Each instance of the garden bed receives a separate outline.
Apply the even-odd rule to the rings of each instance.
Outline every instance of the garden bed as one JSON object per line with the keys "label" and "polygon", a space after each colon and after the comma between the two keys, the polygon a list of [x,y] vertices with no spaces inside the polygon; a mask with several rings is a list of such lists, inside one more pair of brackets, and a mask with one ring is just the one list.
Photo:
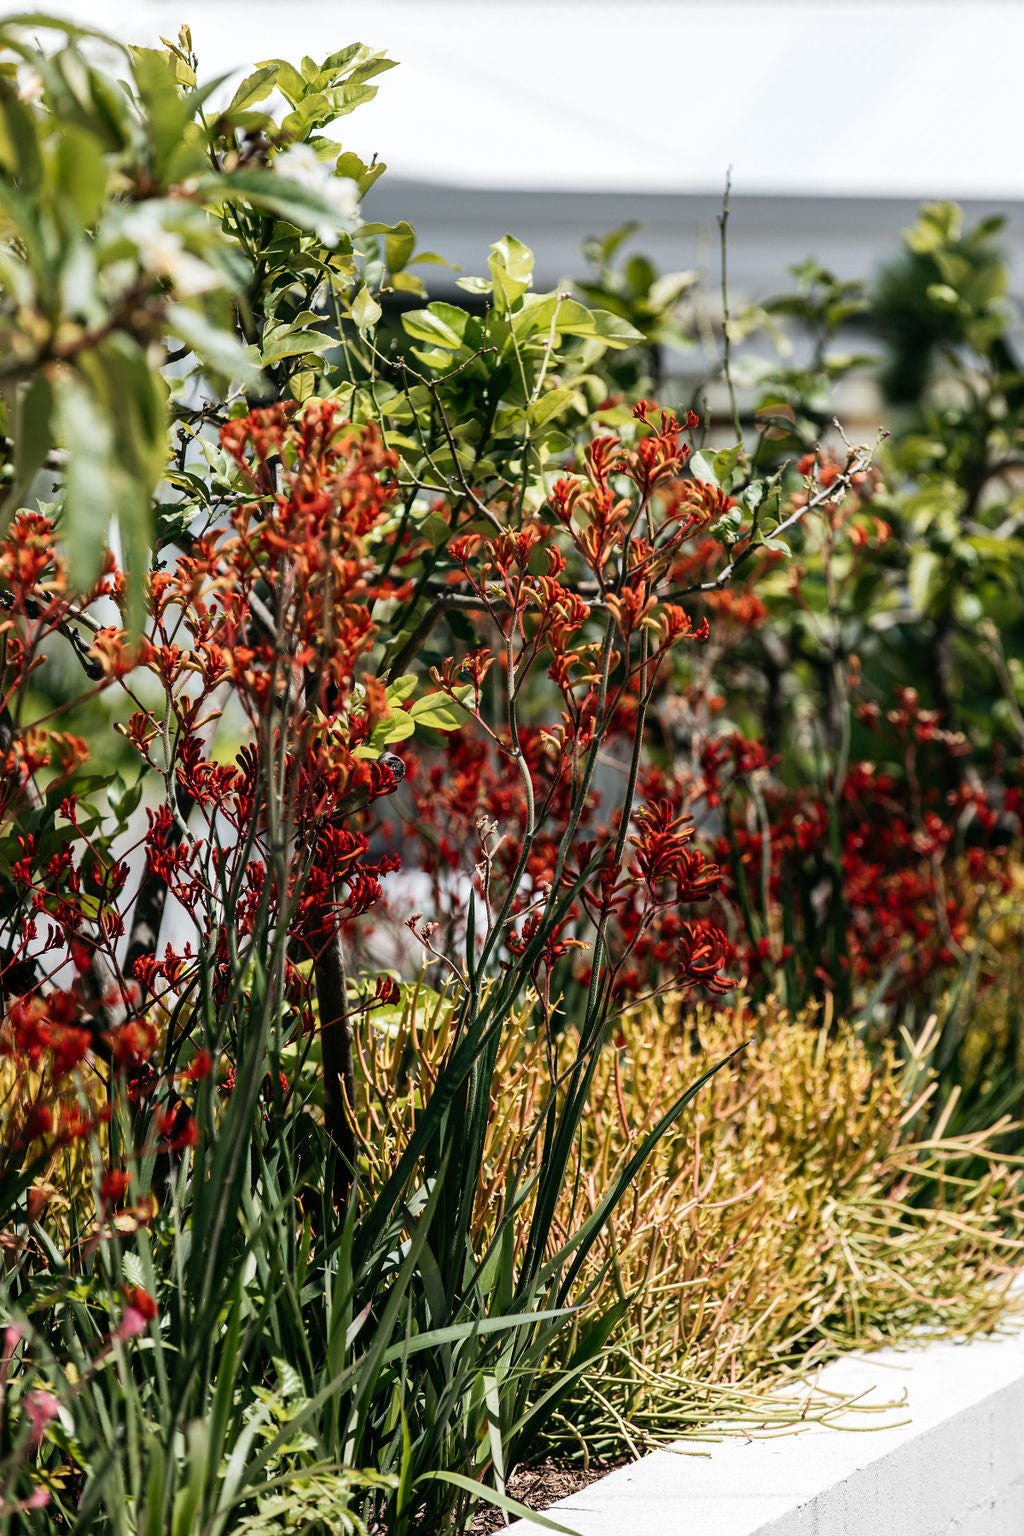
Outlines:
{"label": "garden bed", "polygon": [[[267,60],[219,98],[185,28],[163,50],[129,49],[36,16],[0,27],[0,1045],[0,1536],[274,1536],[283,1528],[367,1536],[462,1536],[482,1505],[562,1496],[598,1529],[935,1531],[1009,1518],[1023,1481],[1009,1435],[1022,1361],[953,1372],[968,1395],[955,1401],[911,1362],[910,1427],[824,1438],[811,1424],[880,1422],[835,1362],[862,1351],[983,1335],[1002,1325],[1024,1250],[1024,379],[993,221],[966,232],[953,205],[928,205],[898,259],[868,288],[806,262],[792,292],[730,319],[723,198],[719,297],[623,248],[629,229],[591,240],[575,288],[535,292],[532,251],[506,233],[450,303],[430,301],[412,226],[365,221],[360,205],[385,167],[323,132],[373,95],[390,59],[357,43],[317,61]],[[896,425],[864,445],[831,418],[833,385],[870,363]],[[659,1453],[586,1491],[566,1467]],[[666,373],[667,354],[686,341],[703,350],[696,392]],[[851,357],[839,331],[869,321],[885,357]],[[725,1428],[746,1441],[700,1459]]]}

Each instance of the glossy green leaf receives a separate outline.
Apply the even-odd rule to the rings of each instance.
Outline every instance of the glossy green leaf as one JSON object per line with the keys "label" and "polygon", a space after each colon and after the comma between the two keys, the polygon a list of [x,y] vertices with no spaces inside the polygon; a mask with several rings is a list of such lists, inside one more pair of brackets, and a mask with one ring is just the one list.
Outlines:
{"label": "glossy green leaf", "polygon": [[271,62],[261,66],[244,78],[237,88],[227,109],[229,115],[250,108],[263,101],[269,96],[277,81],[280,67],[277,63]]}
{"label": "glossy green leaf", "polygon": [[152,170],[159,177],[172,155],[180,146],[186,125],[194,114],[191,104],[178,90],[174,72],[165,54],[158,50],[146,48],[132,48],[133,70],[138,96],[145,113],[145,119],[152,146]]}
{"label": "glossy green leaf", "polygon": [[409,271],[393,272],[390,278],[391,287],[397,292],[408,293],[425,300],[428,295],[428,290],[423,280]]}
{"label": "glossy green leaf", "polygon": [[402,315],[402,327],[411,338],[451,351],[458,350],[463,344],[472,345],[467,339],[467,334],[472,334],[473,329],[479,329],[479,323],[467,312],[447,303],[434,302],[421,309],[413,310]]}
{"label": "glossy green leaf", "polygon": [[402,674],[389,683],[386,689],[386,696],[389,706],[402,703],[413,694],[420,681],[416,674]]}
{"label": "glossy green leaf", "polygon": [[744,446],[741,442],[732,447],[715,453],[713,461],[716,481],[720,486],[725,486],[730,476],[735,469],[744,451]]}
{"label": "glossy green leaf", "polygon": [[[467,723],[472,717],[470,710],[443,692],[431,692],[414,701],[407,713],[416,724],[445,732],[456,730]],[[473,693],[472,685],[468,685],[457,690],[462,698],[471,698]]]}
{"label": "glossy green leaf", "polygon": [[128,819],[140,804],[144,787],[144,781],[141,774],[132,786],[127,785],[121,775],[117,774],[109,785],[107,791],[107,797],[112,811],[122,825],[126,823]]}
{"label": "glossy green leaf", "polygon": [[507,235],[492,245],[488,264],[491,274],[496,302],[504,309],[515,303],[525,292],[532,280],[533,272],[533,252],[513,236]]}
{"label": "glossy green leaf", "polygon": [[382,723],[382,744],[386,746],[395,744],[412,736],[415,732],[416,722],[410,715],[408,711],[395,710],[387,721]]}
{"label": "glossy green leaf", "polygon": [[370,294],[364,284],[359,290],[352,302],[351,311],[353,319],[360,333],[364,335],[378,323],[382,314],[382,309],[380,305]]}
{"label": "glossy green leaf", "polygon": [[276,86],[293,106],[306,92],[307,84],[300,72],[288,61],[282,59],[260,60],[257,66],[258,71],[273,66],[276,70]]}
{"label": "glossy green leaf", "polygon": [[536,429],[541,428],[561,414],[574,402],[579,402],[581,398],[578,391],[567,387],[558,387],[550,390],[543,394],[528,407],[527,418],[531,426]]}
{"label": "glossy green leaf", "polygon": [[338,156],[336,163],[337,173],[355,182],[362,198],[386,170],[386,164],[379,161],[368,167],[357,155],[351,152],[346,152]]}
{"label": "glossy green leaf", "polygon": [[718,488],[719,482],[713,458],[703,451],[692,454],[688,466],[695,479]]}
{"label": "glossy green leaf", "polygon": [[266,333],[259,353],[265,367],[287,358],[312,353],[323,354],[338,346],[338,337],[303,325],[275,328],[268,335]]}
{"label": "glossy green leaf", "polygon": [[605,310],[598,309],[591,311],[595,335],[613,349],[620,349],[640,344],[644,341],[643,333],[626,320]]}
{"label": "glossy green leaf", "polygon": [[600,339],[605,345],[618,349],[644,342],[643,335],[626,320],[605,310],[591,308],[558,293],[525,299],[521,309],[513,317],[513,330],[521,340],[531,335],[546,336],[550,332],[557,336],[566,335]]}
{"label": "glossy green leaf", "polygon": [[405,267],[415,248],[415,232],[411,225],[401,220],[385,237],[386,262],[391,273],[399,273]]}

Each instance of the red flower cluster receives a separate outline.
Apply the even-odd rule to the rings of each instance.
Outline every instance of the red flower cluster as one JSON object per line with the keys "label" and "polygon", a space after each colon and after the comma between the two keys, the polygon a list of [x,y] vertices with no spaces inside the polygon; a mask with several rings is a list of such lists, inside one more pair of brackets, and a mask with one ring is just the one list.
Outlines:
{"label": "red flower cluster", "polygon": [[[284,978],[295,1029],[309,1027],[309,978],[300,966],[339,926],[371,908],[395,855],[370,856],[367,835],[351,824],[367,806],[396,787],[395,767],[360,750],[389,709],[381,685],[358,671],[373,638],[372,605],[405,589],[379,576],[367,543],[391,507],[395,458],[382,448],[376,429],[350,427],[329,401],[253,412],[226,425],[221,435],[240,485],[226,524],[195,536],[174,563],[148,579],[148,624],[141,638],[85,617],[89,603],[102,596],[124,608],[125,582],[108,555],[99,584],[83,598],[72,596],[51,523],[43,514],[19,514],[0,545],[0,819],[10,855],[0,869],[0,1049],[31,1073],[33,1087],[5,1122],[6,1155],[18,1158],[30,1140],[84,1135],[94,1126],[76,1105],[75,1073],[99,1068],[126,1077],[130,1098],[166,1151],[194,1145],[197,1127],[188,1106],[151,1065],[160,1041],[153,1004],[185,996],[201,965],[210,964],[215,1003],[228,1002],[244,945],[287,911],[292,944]],[[95,691],[122,686],[139,702],[130,674],[146,669],[160,681],[161,703],[136,709],[123,733],[166,788],[163,804],[146,811],[144,890],[170,894],[196,924],[193,941],[133,953],[133,977],[121,976],[118,946],[132,920],[131,900],[125,901],[129,854],[114,858],[102,811],[87,800],[80,775],[88,753],[79,737],[15,718],[27,679],[56,637],[74,647]],[[249,717],[252,739],[229,764],[211,755],[207,725],[220,713],[229,690]],[[213,1063],[201,1050],[174,1079],[184,1090],[210,1072]],[[275,815],[283,817],[289,852],[285,879],[271,855]],[[104,1201],[121,1199],[116,1170],[103,1181]],[[61,971],[70,960],[78,977],[69,987]]]}
{"label": "red flower cluster", "polygon": [[[548,497],[552,522],[533,520],[494,537],[477,533],[454,539],[448,548],[461,575],[460,590],[473,594],[503,643],[496,653],[477,647],[459,664],[451,661],[435,674],[435,683],[474,712],[481,733],[451,736],[413,785],[424,864],[433,877],[435,908],[457,929],[465,894],[451,881],[479,836],[478,893],[489,911],[511,890],[513,924],[503,940],[510,961],[530,964],[543,997],[550,984],[540,976],[598,934],[604,984],[618,994],[637,976],[632,961],[658,938],[661,972],[650,981],[653,991],[699,983],[717,988],[727,944],[713,926],[682,917],[717,887],[719,872],[692,844],[693,832],[679,809],[650,800],[638,811],[600,793],[594,767],[602,750],[645,751],[646,712],[668,676],[670,656],[683,642],[706,640],[709,631],[670,597],[690,541],[725,507],[721,492],[685,475],[689,447],[680,443],[680,421],[665,412],[655,425],[644,402],[634,412],[645,431],[631,449],[612,437],[597,438],[583,451],[583,475],[556,481]],[[561,697],[561,721],[540,725],[522,714],[526,680],[540,666]],[[570,891],[570,907],[556,922],[540,917],[552,892]],[[608,820],[599,821],[602,798],[609,800]],[[502,699],[501,723],[492,702]]]}
{"label": "red flower cluster", "polygon": [[[724,873],[715,903],[732,938],[729,961],[757,988],[776,989],[779,967],[791,961],[806,973],[801,984],[847,995],[858,986],[873,991],[884,980],[889,1003],[924,986],[970,947],[984,911],[1011,887],[1002,845],[1020,826],[1020,798],[1012,788],[1004,794],[998,816],[981,787],[964,781],[949,789],[942,765],[965,750],[964,738],[941,728],[937,713],[920,709],[916,692],[905,688],[884,721],[875,706],[861,706],[860,715],[874,728],[891,730],[890,750],[904,765],[900,774],[866,762],[852,762],[840,784],[824,793],[809,786],[787,787],[771,775],[776,762],[760,744],[727,732],[702,744],[699,772],[685,784],[709,826],[708,842]],[[838,839],[839,863],[833,864],[833,838]]]}

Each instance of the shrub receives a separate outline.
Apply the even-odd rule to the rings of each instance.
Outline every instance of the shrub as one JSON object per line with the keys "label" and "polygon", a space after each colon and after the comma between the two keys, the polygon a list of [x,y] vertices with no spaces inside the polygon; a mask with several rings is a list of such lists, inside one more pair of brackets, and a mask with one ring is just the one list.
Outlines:
{"label": "shrub", "polygon": [[[620,1016],[614,1045],[600,1058],[574,1179],[563,1191],[552,1228],[556,1241],[598,1208],[611,1175],[703,1059],[743,1054],[720,1071],[639,1170],[628,1197],[610,1217],[587,1265],[596,1293],[554,1349],[552,1364],[568,1357],[611,1297],[628,1304],[622,1323],[544,1427],[544,1440],[561,1452],[596,1458],[696,1434],[787,1422],[828,1406],[793,1388],[835,1353],[932,1335],[983,1332],[1002,1318],[1022,1250],[1024,1211],[1015,1158],[1001,1151],[1008,1120],[958,1137],[928,1121],[937,1086],[929,1058],[937,1040],[934,1028],[900,1060],[891,1043],[875,1056],[848,1024],[808,1011],[792,1019],[770,1003],[754,1006],[741,993],[725,1007],[645,1005]],[[453,999],[423,992],[359,1033],[368,1178],[381,1180],[422,1114],[447,1051],[455,1016]],[[503,1044],[476,1202],[475,1231],[482,1238],[498,1223],[513,1169],[536,1166],[535,1107],[549,1090],[546,1042],[531,1033],[526,1010]],[[572,1060],[572,1037],[558,1047]]]}
{"label": "shrub", "polygon": [[[952,204],[929,204],[906,234],[903,249],[871,284],[841,281],[812,259],[793,269],[789,291],[722,316],[729,340],[701,382],[740,402],[736,448],[699,459],[700,473],[734,502],[718,533],[747,551],[741,528],[766,494],[788,510],[806,501],[805,472],[826,486],[849,462],[849,446],[834,419],[834,387],[852,374],[875,391],[886,433],[869,466],[852,476],[848,492],[787,530],[786,550],[761,548],[735,572],[728,590],[700,595],[713,628],[701,655],[678,653],[670,688],[656,706],[662,738],[655,760],[675,792],[688,793],[708,850],[725,872],[717,913],[735,948],[729,959],[754,989],[777,993],[793,1007],[833,995],[841,1011],[855,1010],[875,1037],[923,1030],[933,1010],[943,1017],[938,1108],[957,1089],[956,1122],[989,1125],[1013,1099],[1018,1041],[1013,984],[990,936],[1015,931],[1018,920],[1008,883],[1020,846],[1019,556],[1021,377],[998,218],[968,228]],[[627,229],[592,247],[600,272],[588,291],[650,334],[667,324],[696,340],[691,287],[660,276],[644,257],[621,254]],[[971,1008],[990,991],[1008,996],[982,1073]],[[707,584],[718,564],[717,544],[709,538],[691,546],[688,580]],[[675,293],[674,310],[655,319],[664,293]],[[638,388],[634,375],[618,370],[619,388]],[[742,227],[742,207],[729,225],[731,239]],[[663,356],[653,359],[672,393]]]}

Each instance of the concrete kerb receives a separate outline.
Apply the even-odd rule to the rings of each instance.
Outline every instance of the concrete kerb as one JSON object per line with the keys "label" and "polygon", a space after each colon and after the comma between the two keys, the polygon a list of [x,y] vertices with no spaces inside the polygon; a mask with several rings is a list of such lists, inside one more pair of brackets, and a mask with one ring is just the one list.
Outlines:
{"label": "concrete kerb", "polygon": [[[941,1341],[917,1347],[842,1358],[822,1370],[817,1383],[828,1392],[882,1410],[877,1419],[854,1410],[841,1419],[842,1428],[813,1422],[800,1431],[743,1441],[730,1438],[715,1444],[687,1440],[619,1470],[551,1507],[545,1515],[582,1536],[1024,1536],[1024,1331],[1014,1330],[961,1343]],[[520,1536],[541,1530],[533,1522],[517,1521],[508,1529]]]}

